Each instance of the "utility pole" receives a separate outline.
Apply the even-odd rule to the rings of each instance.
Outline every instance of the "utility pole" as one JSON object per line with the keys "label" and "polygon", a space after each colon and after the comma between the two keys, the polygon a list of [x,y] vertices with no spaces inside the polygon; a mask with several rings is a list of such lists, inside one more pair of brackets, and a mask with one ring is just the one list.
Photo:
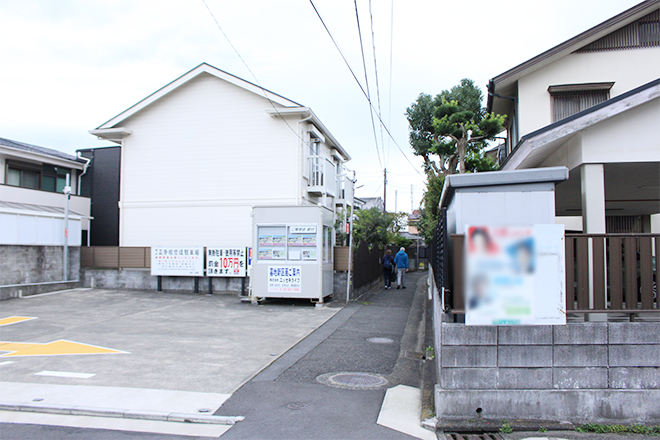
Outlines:
{"label": "utility pole", "polygon": [[398,212],[397,204],[398,196],[398,190],[395,190],[395,209],[394,211],[395,213]]}
{"label": "utility pole", "polygon": [[411,184],[411,214],[412,214],[414,209],[413,192],[413,184]]}
{"label": "utility pole", "polygon": [[384,170],[384,188],[383,203],[384,201],[383,210],[384,214],[386,211],[386,196],[387,190],[386,192],[387,180],[387,172],[385,167]]}
{"label": "utility pole", "polygon": [[70,181],[70,174],[66,174],[66,182],[64,187],[63,192],[66,198],[65,203],[64,234],[63,262],[64,281],[68,281],[68,232],[69,210],[69,203],[71,190]]}

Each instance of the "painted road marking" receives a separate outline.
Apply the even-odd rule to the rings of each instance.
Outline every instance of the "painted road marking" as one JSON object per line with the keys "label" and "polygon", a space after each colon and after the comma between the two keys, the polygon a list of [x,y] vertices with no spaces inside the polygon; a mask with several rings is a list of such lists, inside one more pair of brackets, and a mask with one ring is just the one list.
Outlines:
{"label": "painted road marking", "polygon": [[4,342],[0,341],[0,351],[5,351],[10,352],[0,355],[1,357],[47,356],[62,355],[108,354],[128,354],[129,352],[102,347],[88,344],[84,344],[65,340],[60,340],[47,343],[24,343]]}
{"label": "painted road marking", "polygon": [[5,318],[0,318],[0,326],[10,325],[13,324],[29,320],[36,319],[38,318],[34,317],[26,317],[16,316],[13,316]]}
{"label": "painted road marking", "polygon": [[0,362],[0,366],[1,366],[14,363],[14,361],[7,361],[3,362]]}
{"label": "painted road marking", "polygon": [[81,373],[66,372],[52,371],[42,371],[34,374],[34,375],[39,376],[59,377],[72,378],[79,378],[84,379],[91,378],[97,374]]}

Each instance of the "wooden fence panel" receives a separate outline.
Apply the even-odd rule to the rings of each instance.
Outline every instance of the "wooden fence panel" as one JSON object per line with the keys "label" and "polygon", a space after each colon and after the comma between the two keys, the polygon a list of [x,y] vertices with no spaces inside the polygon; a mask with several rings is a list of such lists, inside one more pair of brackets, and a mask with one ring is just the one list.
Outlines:
{"label": "wooden fence panel", "polygon": [[349,246],[343,246],[339,247],[334,247],[334,271],[348,271],[349,250]]}
{"label": "wooden fence panel", "polygon": [[94,260],[93,267],[106,268],[119,268],[119,247],[94,247]]}
{"label": "wooden fence panel", "polygon": [[637,309],[637,254],[636,237],[624,237],[624,266],[625,270],[624,274],[625,292],[625,297],[626,309]]}
{"label": "wooden fence panel", "polygon": [[146,268],[145,259],[145,248],[139,247],[140,248],[130,247],[119,247],[119,267],[124,268]]}
{"label": "wooden fence panel", "polygon": [[609,237],[609,272],[608,272],[610,288],[609,292],[610,296],[610,309],[619,310],[623,309],[622,258],[622,237]]}
{"label": "wooden fence panel", "polygon": [[579,237],[576,239],[577,287],[577,310],[584,310],[589,308],[589,273],[588,242],[588,237]]}
{"label": "wooden fence panel", "polygon": [[604,247],[605,237],[593,237],[592,239],[593,249],[593,294],[594,298],[593,303],[593,308],[597,310],[604,310],[607,308],[605,278],[605,249]]}
{"label": "wooden fence panel", "polygon": [[640,237],[640,284],[642,309],[653,309],[653,278],[652,255],[652,237]]}

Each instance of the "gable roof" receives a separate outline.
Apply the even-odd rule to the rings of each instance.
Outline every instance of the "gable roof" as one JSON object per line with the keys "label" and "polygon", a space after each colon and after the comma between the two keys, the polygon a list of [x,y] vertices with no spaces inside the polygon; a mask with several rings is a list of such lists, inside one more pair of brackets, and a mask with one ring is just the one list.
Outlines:
{"label": "gable roof", "polygon": [[[515,148],[500,166],[501,170],[511,170],[519,168],[526,161],[540,162],[564,143],[577,132],[646,103],[654,99],[660,98],[660,78],[622,94],[535,131],[522,137]],[[536,165],[534,163],[528,163],[527,167]],[[533,156],[537,156],[535,160]]]}
{"label": "gable roof", "polygon": [[164,86],[111,119],[97,127],[97,130],[112,128],[124,120],[128,118],[175,89],[201,74],[206,73],[256,94],[263,98],[283,107],[303,107],[298,103],[250,82],[217,68],[206,63],[201,64]]}
{"label": "gable roof", "polygon": [[490,93],[494,93],[498,87],[498,94],[512,94],[513,90],[509,90],[507,86],[512,86],[520,78],[562,58],[582,48],[656,10],[660,9],[660,0],[647,0],[595,26],[560,44],[496,76],[490,80],[487,105],[488,111],[492,111],[493,97]]}
{"label": "gable roof", "polygon": [[55,158],[67,160],[69,161],[80,162],[77,157],[60,151],[48,148],[25,143],[4,138],[0,138],[0,146],[1,146],[33,153],[44,156],[49,156]]}

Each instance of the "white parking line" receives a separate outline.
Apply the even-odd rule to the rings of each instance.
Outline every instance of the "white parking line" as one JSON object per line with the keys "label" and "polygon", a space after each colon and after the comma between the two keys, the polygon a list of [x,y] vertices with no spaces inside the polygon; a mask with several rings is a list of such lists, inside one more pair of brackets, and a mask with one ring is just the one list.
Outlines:
{"label": "white parking line", "polygon": [[0,362],[0,366],[1,366],[14,363],[14,361],[7,361],[3,362]]}
{"label": "white parking line", "polygon": [[97,374],[79,373],[69,372],[47,371],[42,371],[38,373],[36,373],[33,375],[42,376],[56,377],[75,378],[79,378],[84,379],[91,378]]}

